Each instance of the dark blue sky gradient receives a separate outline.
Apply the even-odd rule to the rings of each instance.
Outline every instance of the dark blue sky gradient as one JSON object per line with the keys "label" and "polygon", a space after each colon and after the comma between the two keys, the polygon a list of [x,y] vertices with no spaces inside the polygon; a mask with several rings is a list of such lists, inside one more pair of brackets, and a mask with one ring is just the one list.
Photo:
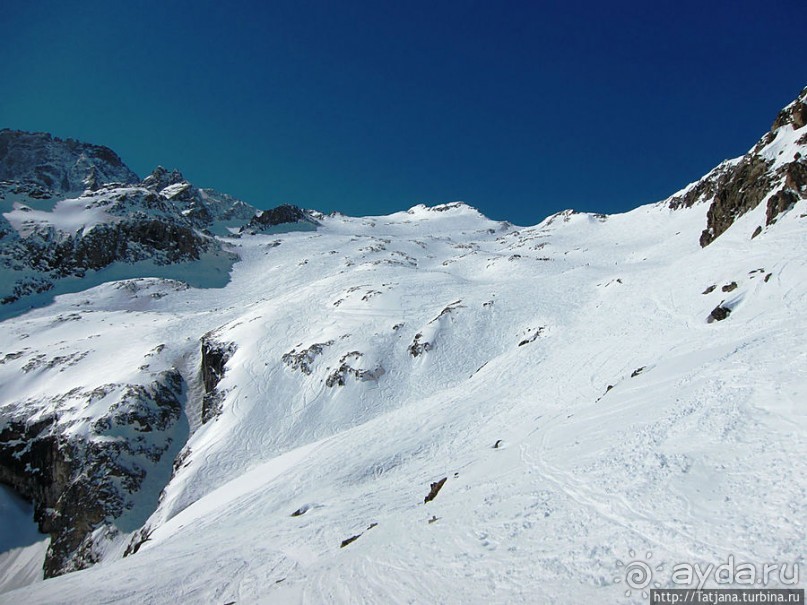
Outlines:
{"label": "dark blue sky gradient", "polygon": [[161,2],[47,1],[7,2],[0,18],[0,127],[50,132],[112,147],[142,177],[158,164],[179,169],[195,184],[217,188],[264,208],[286,202],[356,215],[381,214],[425,203],[465,200],[493,218],[531,225],[553,212],[570,207],[587,211],[617,212],[666,197],[724,159],[745,153],[769,127],[779,110],[807,84],[803,29],[807,16],[805,0],[630,2],[360,2],[308,0],[245,3],[165,1]]}

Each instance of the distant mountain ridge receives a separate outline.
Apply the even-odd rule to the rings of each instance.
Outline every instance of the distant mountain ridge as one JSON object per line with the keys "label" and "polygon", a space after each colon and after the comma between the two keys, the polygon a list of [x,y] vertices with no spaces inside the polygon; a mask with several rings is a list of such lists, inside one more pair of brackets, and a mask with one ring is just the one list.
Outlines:
{"label": "distant mountain ridge", "polygon": [[13,181],[23,185],[28,185],[37,196],[53,196],[97,189],[99,185],[108,183],[135,184],[141,179],[124,164],[120,157],[108,147],[81,142],[73,139],[61,139],[46,133],[33,133],[3,128],[0,132],[0,181]]}
{"label": "distant mountain ridge", "polygon": [[159,166],[142,181],[110,148],[49,135],[4,129],[0,133],[0,306],[16,304],[20,308],[38,304],[36,296],[49,292],[66,277],[81,278],[114,265],[123,268],[128,277],[152,275],[155,267],[177,266],[173,276],[182,279],[187,263],[199,263],[203,257],[213,260],[218,272],[227,272],[236,258],[215,235],[235,237],[248,225],[252,231],[262,231],[282,223],[297,223],[308,228],[316,224],[308,212],[292,206],[280,211],[260,211],[250,204],[214,190],[196,188],[178,171],[169,171]]}

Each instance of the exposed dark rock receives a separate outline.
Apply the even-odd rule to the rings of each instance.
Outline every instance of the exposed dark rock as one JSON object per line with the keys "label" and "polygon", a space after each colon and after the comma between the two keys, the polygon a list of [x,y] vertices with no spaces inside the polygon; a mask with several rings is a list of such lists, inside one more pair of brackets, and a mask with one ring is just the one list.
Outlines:
{"label": "exposed dark rock", "polygon": [[15,181],[28,187],[32,198],[45,199],[60,194],[80,192],[88,188],[97,188],[104,183],[119,183],[130,184],[137,183],[140,179],[121,160],[119,156],[109,148],[68,139],[64,140],[46,133],[34,133],[4,129],[0,133],[0,180]]}
{"label": "exposed dark rock", "polygon": [[[540,336],[541,336],[544,331],[544,327],[542,326],[534,331],[529,337],[522,340],[518,343],[519,347],[533,342]],[[527,331],[533,331],[531,329]]]}
{"label": "exposed dark rock", "polygon": [[[53,287],[53,282],[67,276],[83,276],[86,271],[102,269],[116,262],[131,264],[147,260],[162,265],[198,260],[203,252],[221,251],[221,246],[213,239],[198,232],[182,217],[177,215],[163,200],[142,189],[127,190],[112,204],[105,207],[108,213],[123,216],[121,220],[99,224],[91,228],[71,233],[58,232],[51,227],[38,227],[25,237],[17,237],[0,247],[0,262],[19,271],[21,276],[10,283],[1,299],[4,304],[11,303],[27,295],[45,291]],[[25,274],[34,270],[40,275]],[[152,213],[148,216],[145,209]]]}
{"label": "exposed dark rock", "polygon": [[431,207],[425,208],[429,211],[434,212],[443,212],[455,209],[461,208],[468,207],[465,203],[461,202],[451,202],[449,203],[441,204]]}
{"label": "exposed dark rock", "polygon": [[361,534],[354,535],[346,539],[341,542],[340,548],[343,548],[350,544],[356,540],[364,534],[359,533]]}
{"label": "exposed dark rock", "polygon": [[[45,578],[90,566],[98,560],[97,543],[92,534],[102,528],[100,539],[115,535],[115,521],[138,504],[138,493],[147,475],[160,464],[179,436],[176,427],[181,414],[184,383],[178,372],[173,370],[158,374],[150,385],[107,385],[91,392],[71,391],[64,398],[85,399],[90,403],[100,398],[115,397],[106,414],[93,424],[88,434],[74,435],[64,432],[56,414],[37,422],[9,418],[0,432],[0,481],[34,503],[35,519],[41,531],[52,536],[44,566]],[[126,440],[109,438],[129,433]]]}
{"label": "exposed dark rock", "polygon": [[303,505],[297,509],[292,513],[291,514],[292,517],[296,517],[301,516],[310,510],[310,506],[308,505]]}
{"label": "exposed dark rock", "polygon": [[645,369],[645,366],[643,366],[638,368],[632,372],[631,377],[632,378],[639,376]]}
{"label": "exposed dark rock", "polygon": [[751,240],[755,238],[762,233],[763,229],[762,226],[757,226],[751,236]]}
{"label": "exposed dark rock", "polygon": [[432,323],[444,317],[449,316],[459,309],[463,308],[465,307],[461,304],[462,300],[458,300],[451,303],[444,308],[436,318],[432,319],[429,323]]}
{"label": "exposed dark rock", "polygon": [[160,192],[168,186],[187,182],[182,174],[177,169],[170,172],[162,166],[157,166],[148,177],[142,181],[143,186],[157,193]]}
{"label": "exposed dark rock", "polygon": [[417,333],[414,338],[413,341],[408,348],[409,353],[413,357],[417,357],[432,349],[432,344],[427,341],[420,341],[423,337],[422,333]]}
{"label": "exposed dark rock", "polygon": [[133,536],[123,555],[124,558],[137,553],[144,543],[150,540],[150,531],[146,528],[140,528]]}
{"label": "exposed dark rock", "polygon": [[[791,207],[797,201],[807,196],[807,165],[799,152],[795,152],[793,160],[772,171],[773,161],[764,158],[761,151],[774,142],[782,128],[803,128],[807,112],[807,88],[798,99],[782,110],[773,125],[772,130],[759,141],[752,151],[738,160],[724,162],[680,195],[671,197],[669,204],[670,208],[688,207],[700,202],[711,202],[707,215],[707,224],[700,238],[701,247],[708,245],[723,233],[741,216],[758,206],[761,201],[770,195],[767,207],[767,225],[771,224],[777,216]],[[799,144],[807,144],[807,134],[799,139]],[[757,229],[752,237],[758,236],[762,229]]]}
{"label": "exposed dark rock", "polygon": [[315,226],[319,224],[309,213],[296,206],[285,204],[269,210],[265,210],[254,216],[246,226],[241,229],[241,231],[259,232],[274,226],[284,224],[303,223],[311,226]]}
{"label": "exposed dark rock", "polygon": [[796,130],[807,124],[807,87],[802,90],[798,99],[797,99],[782,110],[778,115],[772,126],[772,131],[789,124]]}
{"label": "exposed dark rock", "polygon": [[36,276],[26,276],[17,280],[14,284],[10,293],[0,300],[0,304],[8,304],[16,301],[25,296],[45,292],[53,288],[53,283],[44,277]]}
{"label": "exposed dark rock", "polygon": [[181,215],[197,229],[204,229],[210,226],[216,217],[205,202],[199,190],[186,180],[180,172],[176,170],[169,172],[160,165],[143,181],[142,185],[177,208]]}
{"label": "exposed dark rock", "polygon": [[786,189],[777,192],[770,197],[767,204],[766,213],[766,225],[771,225],[779,215],[792,208],[799,199],[799,196],[791,190]]}
{"label": "exposed dark rock", "polygon": [[732,282],[723,286],[722,286],[721,290],[724,292],[730,292],[734,290],[739,286],[736,282],[732,281]]}
{"label": "exposed dark rock", "polygon": [[330,340],[323,343],[315,343],[305,349],[299,351],[295,348],[282,356],[282,361],[293,370],[297,370],[307,375],[312,373],[312,365],[317,357],[321,355],[325,347],[331,346],[334,341]]}
{"label": "exposed dark rock", "polygon": [[704,295],[708,294],[712,292],[716,289],[717,286],[716,285],[712,285],[708,287],[701,293]]}
{"label": "exposed dark rock", "polygon": [[714,199],[707,213],[707,227],[702,233],[700,239],[701,246],[705,246],[712,242],[735,222],[742,215],[755,208],[770,191],[772,187],[772,176],[769,171],[771,162],[758,155],[746,156],[731,170],[723,174],[714,185]]}
{"label": "exposed dark rock", "polygon": [[731,312],[730,308],[726,307],[721,304],[714,308],[710,314],[708,320],[711,324],[712,321],[721,321],[725,319],[729,316]]}
{"label": "exposed dark rock", "polygon": [[[198,260],[203,252],[222,253],[222,245],[210,236],[214,230],[224,236],[256,215],[256,209],[227,195],[195,188],[177,171],[169,172],[160,166],[140,184],[136,175],[108,148],[53,137],[48,134],[1,130],[0,135],[0,197],[8,193],[29,198],[32,207],[47,212],[52,205],[37,205],[32,201],[76,198],[88,212],[88,226],[75,232],[60,231],[46,222],[33,219],[18,233],[5,218],[0,218],[0,265],[9,270],[8,277],[0,287],[0,303],[8,304],[51,288],[56,280],[69,276],[82,277],[89,270],[103,269],[116,261],[129,264],[147,260],[164,265]],[[93,226],[96,209],[117,218]],[[17,212],[31,211],[22,199],[17,204]]]}
{"label": "exposed dark rock", "polygon": [[430,487],[430,491],[424,499],[424,503],[427,503],[433,500],[437,495],[447,480],[447,477],[445,477],[440,480],[436,482],[431,483]]}
{"label": "exposed dark rock", "polygon": [[499,449],[503,442],[503,440],[501,439],[499,439],[494,443],[493,448],[494,449]]}
{"label": "exposed dark rock", "polygon": [[778,176],[782,177],[784,188],[794,192],[803,198],[807,187],[807,163],[801,161],[801,154],[797,154],[799,157],[794,161],[786,164],[777,171]]}
{"label": "exposed dark rock", "polygon": [[217,387],[224,376],[226,364],[236,349],[234,344],[221,342],[215,339],[211,332],[201,338],[201,365],[200,369],[205,390],[202,407],[202,422],[206,423],[221,412],[221,405],[224,395]]}
{"label": "exposed dark rock", "polygon": [[344,386],[346,382],[347,377],[351,375],[358,381],[372,381],[377,380],[386,372],[382,366],[378,366],[371,370],[353,368],[349,363],[351,359],[356,360],[362,357],[362,353],[356,351],[352,351],[342,356],[340,360],[340,366],[327,377],[326,382],[326,387]]}

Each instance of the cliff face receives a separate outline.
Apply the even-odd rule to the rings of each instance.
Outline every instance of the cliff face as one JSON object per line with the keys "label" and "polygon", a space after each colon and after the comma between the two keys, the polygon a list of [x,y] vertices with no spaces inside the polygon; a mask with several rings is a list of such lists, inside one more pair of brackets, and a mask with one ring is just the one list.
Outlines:
{"label": "cliff face", "polygon": [[258,212],[248,204],[211,190],[200,190],[185,180],[181,173],[159,167],[142,182],[113,151],[105,147],[53,137],[49,134],[2,130],[0,137],[0,305],[23,302],[33,295],[51,290],[64,277],[80,278],[116,263],[132,265],[146,261],[159,267],[197,261],[205,252],[233,263],[235,257],[226,253],[213,233],[226,234],[229,227],[236,230]]}
{"label": "cliff face", "polygon": [[227,343],[217,340],[214,333],[208,333],[201,340],[201,366],[200,371],[204,389],[204,394],[202,406],[202,422],[205,423],[217,416],[221,410],[221,404],[224,398],[225,394],[217,388],[224,376],[226,370],[225,366],[236,350],[236,346],[232,343]]}
{"label": "cliff face", "polygon": [[[131,531],[145,520],[138,517],[137,507],[154,507],[153,495],[143,488],[147,475],[160,472],[160,467],[170,467],[174,457],[186,438],[180,421],[185,388],[181,375],[175,369],[154,374],[146,384],[107,384],[91,389],[72,389],[47,406],[45,402],[29,401],[27,407],[51,408],[51,412],[36,420],[17,414],[7,414],[0,436],[0,482],[9,485],[35,504],[35,518],[41,531],[51,535],[51,541],[44,565],[45,577],[51,577],[89,566],[99,560],[98,546],[116,535],[121,529]],[[89,405],[103,399],[109,406],[78,434],[71,430],[77,419],[68,412],[72,406]],[[48,360],[55,367],[76,360]],[[29,373],[42,368],[29,366]]]}
{"label": "cliff face", "polygon": [[[54,137],[49,134],[2,130],[0,134],[0,299],[0,305],[15,303],[22,309],[26,300],[39,305],[31,296],[52,290],[58,281],[66,277],[80,278],[116,263],[128,265],[144,262],[163,267],[197,261],[204,255],[220,257],[219,265],[231,265],[236,257],[226,252],[218,236],[239,237],[245,230],[251,233],[267,230],[289,222],[295,228],[315,228],[317,223],[308,212],[289,205],[263,211],[228,195],[194,186],[177,170],[170,171],[159,166],[142,181],[109,148]],[[136,269],[126,276],[141,276]],[[177,278],[184,272],[178,268]]]}
{"label": "cliff face", "polygon": [[49,211],[37,210],[29,199],[15,202],[12,210],[4,214],[5,226],[0,242],[0,268],[5,270],[7,277],[0,289],[0,304],[12,303],[28,295],[49,290],[57,280],[70,276],[82,277],[89,271],[102,269],[116,262],[130,264],[146,261],[162,266],[196,260],[205,252],[222,254],[224,250],[218,242],[195,227],[193,223],[174,209],[169,200],[145,188],[136,186],[113,186],[85,192],[76,198],[61,200]]}
{"label": "cliff face", "polygon": [[[797,98],[779,113],[770,131],[744,156],[735,160],[724,162],[700,180],[672,197],[669,202],[670,208],[689,207],[697,203],[710,203],[706,227],[700,237],[700,246],[707,246],[729,228],[737,219],[762,203],[766,204],[766,226],[770,225],[799,200],[807,197],[807,111],[807,87]],[[752,235],[756,236],[763,231],[763,226],[759,225]]]}
{"label": "cliff face", "polygon": [[61,194],[74,193],[96,188],[105,183],[133,184],[139,182],[138,176],[126,166],[117,154],[107,147],[80,142],[72,139],[64,140],[46,133],[33,133],[4,129],[0,133],[0,180],[15,182],[34,197],[49,199]]}

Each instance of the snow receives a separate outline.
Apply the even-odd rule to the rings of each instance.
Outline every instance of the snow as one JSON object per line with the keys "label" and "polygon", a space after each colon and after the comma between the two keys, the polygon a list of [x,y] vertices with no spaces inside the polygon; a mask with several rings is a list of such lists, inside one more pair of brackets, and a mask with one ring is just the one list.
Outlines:
{"label": "snow", "polygon": [[789,162],[793,161],[795,152],[804,151],[796,142],[807,134],[807,126],[803,126],[798,129],[793,128],[793,124],[788,124],[776,130],[775,139],[761,150],[761,155],[766,159],[774,162],[774,167],[777,168]]}
{"label": "snow", "polygon": [[35,210],[26,205],[15,203],[12,211],[3,215],[21,236],[26,237],[37,227],[52,227],[57,230],[67,233],[75,233],[80,230],[87,230],[98,224],[119,220],[107,213],[103,207],[93,205],[90,199],[82,197],[58,201],[51,210]]}
{"label": "snow", "polygon": [[48,538],[40,533],[33,519],[33,507],[5,486],[0,485],[0,547],[0,593],[4,592],[42,580],[42,563],[48,542]]}
{"label": "snow", "polygon": [[40,537],[39,541],[27,546],[20,546],[0,553],[0,599],[3,599],[2,593],[10,591],[20,587],[24,587],[43,580],[43,562],[50,539]]}
{"label": "snow", "polygon": [[33,511],[32,506],[23,500],[6,486],[0,484],[0,515],[5,521],[0,527],[0,553],[16,548],[29,545],[41,540],[44,536],[38,532],[36,524],[32,521]]}
{"label": "snow", "polygon": [[[807,204],[803,201],[752,241],[753,226],[764,223],[764,204],[746,215],[706,249],[697,245],[708,205],[672,211],[662,203],[611,216],[565,212],[527,229],[493,221],[459,203],[375,217],[327,216],[316,231],[256,235],[228,240],[241,259],[220,289],[191,288],[160,278],[119,281],[56,296],[54,303],[3,323],[0,352],[23,354],[0,364],[3,408],[53,399],[74,389],[146,381],[150,374],[176,366],[190,384],[186,408],[189,436],[182,460],[145,525],[149,538],[134,555],[124,558],[118,545],[94,568],[0,593],[0,602],[299,603],[647,602],[614,581],[630,551],[652,552],[653,561],[722,563],[729,554],[749,562],[804,562],[807,459],[807,373],[805,369]],[[224,395],[221,416],[201,424],[200,338],[206,333],[237,348],[218,387]],[[60,422],[78,432],[104,411],[104,402],[65,398],[59,404]],[[707,323],[710,310],[722,302],[733,309],[726,321]],[[284,355],[305,351],[310,374],[284,361]],[[448,478],[434,502],[423,504],[431,482]],[[343,364],[345,386],[326,386]],[[409,347],[417,342],[431,345],[414,358]],[[658,572],[657,581],[670,586],[670,573]],[[23,371],[43,351],[44,361]]]}
{"label": "snow", "polygon": [[[116,263],[98,270],[87,270],[82,278],[69,276],[56,281],[51,289],[41,293],[28,296],[13,303],[3,305],[0,309],[0,320],[14,317],[32,308],[36,309],[51,303],[57,297],[71,293],[79,293],[97,286],[108,292],[111,288],[110,282],[122,280],[153,279],[171,283],[179,279],[186,284],[196,288],[223,288],[229,281],[234,258],[227,253],[205,252],[200,255],[199,260],[160,266],[152,261],[142,261],[131,263]],[[128,305],[133,302],[127,297],[123,303],[125,310],[136,310]],[[162,296],[162,291],[152,293],[157,297]],[[141,300],[140,304],[146,304],[148,300]]]}

